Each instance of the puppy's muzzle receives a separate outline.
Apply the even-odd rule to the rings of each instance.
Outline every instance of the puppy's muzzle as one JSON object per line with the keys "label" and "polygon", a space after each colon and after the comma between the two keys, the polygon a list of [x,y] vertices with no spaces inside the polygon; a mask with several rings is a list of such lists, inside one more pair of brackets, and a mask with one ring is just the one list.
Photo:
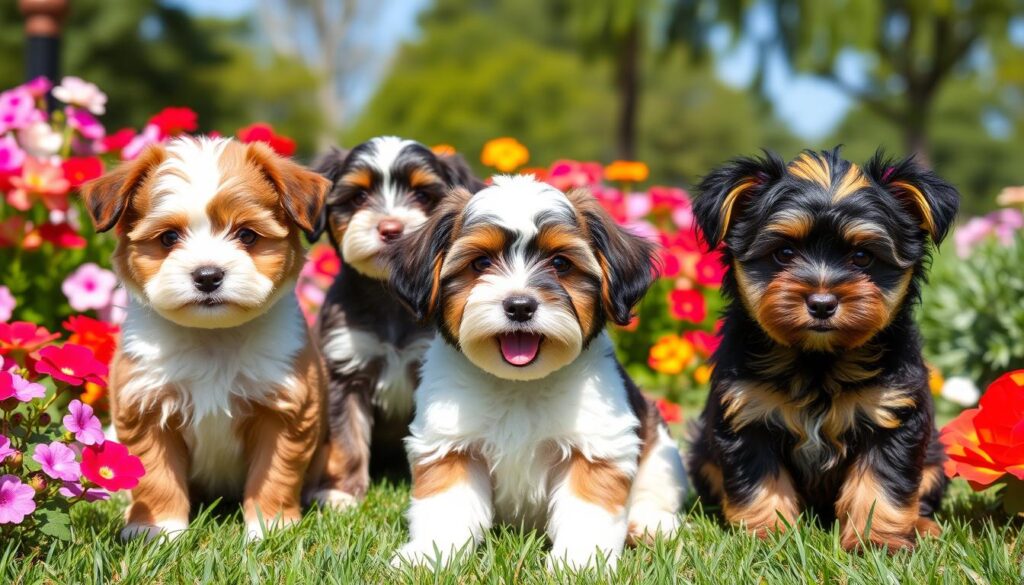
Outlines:
{"label": "puppy's muzzle", "polygon": [[214,292],[220,287],[223,282],[225,274],[223,269],[213,266],[203,266],[196,269],[192,272],[192,277],[194,285],[200,292],[208,294]]}
{"label": "puppy's muzzle", "polygon": [[808,296],[806,300],[806,304],[810,315],[814,318],[823,320],[832,317],[838,309],[839,301],[836,295],[829,293],[815,293]]}
{"label": "puppy's muzzle", "polygon": [[533,317],[538,307],[538,301],[532,297],[519,295],[506,298],[503,302],[503,308],[506,315],[512,322],[523,323],[530,321]]}

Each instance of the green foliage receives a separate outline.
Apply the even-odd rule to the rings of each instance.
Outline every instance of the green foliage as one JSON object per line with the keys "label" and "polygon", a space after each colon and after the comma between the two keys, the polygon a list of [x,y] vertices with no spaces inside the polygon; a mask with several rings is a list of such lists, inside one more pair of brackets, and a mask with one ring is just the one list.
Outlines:
{"label": "green foliage", "polygon": [[1024,288],[1024,234],[1019,232],[1013,245],[1004,246],[995,240],[986,241],[975,248],[968,259],[959,259],[948,249],[934,261],[929,284],[925,287],[919,312],[919,321],[924,339],[926,357],[947,375],[967,375],[981,387],[985,387],[1005,371],[1024,368]]}
{"label": "green foliage", "polygon": [[[231,130],[260,119],[274,124],[279,131],[297,140],[300,154],[312,154],[320,118],[315,101],[316,75],[301,61],[254,50],[257,44],[248,21],[198,20],[180,8],[155,0],[73,0],[62,40],[62,74],[79,76],[99,85],[110,96],[105,124],[111,131],[124,127],[141,128],[152,114],[167,106],[187,106],[197,111],[202,131]],[[0,64],[0,87],[11,87],[24,81],[24,22],[13,1],[0,3]]]}
{"label": "green foliage", "polygon": [[[421,17],[422,36],[401,49],[390,72],[354,126],[342,138],[348,146],[379,134],[391,133],[412,137],[428,144],[451,143],[482,171],[475,157],[488,139],[512,134],[531,149],[530,166],[543,166],[558,158],[608,161],[614,158],[616,101],[610,64],[583,58],[574,44],[548,20],[536,17],[546,13],[540,0],[441,0]],[[764,116],[755,97],[725,86],[707,69],[692,65],[679,53],[647,60],[639,115],[638,156],[652,168],[651,182],[690,185],[708,169],[740,152],[751,152],[783,135],[780,131],[767,136],[766,129],[776,122]]]}

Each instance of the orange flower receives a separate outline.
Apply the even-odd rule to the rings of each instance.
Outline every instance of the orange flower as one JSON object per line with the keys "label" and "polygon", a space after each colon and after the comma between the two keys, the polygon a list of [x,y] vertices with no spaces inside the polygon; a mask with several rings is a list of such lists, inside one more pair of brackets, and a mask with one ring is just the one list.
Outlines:
{"label": "orange flower", "polygon": [[966,410],[942,429],[940,439],[949,458],[945,465],[946,474],[951,477],[959,476],[968,480],[975,489],[981,489],[1002,478],[1007,473],[1024,481],[1024,369],[1003,375],[991,384],[980,400],[979,408]]}
{"label": "orange flower", "polygon": [[928,363],[929,378],[928,381],[930,391],[934,397],[940,395],[945,381],[940,371],[935,367]]}
{"label": "orange flower", "polygon": [[695,356],[694,346],[687,340],[677,335],[670,334],[661,337],[649,350],[648,363],[651,368],[660,373],[672,375],[680,374],[693,360]]}
{"label": "orange flower", "polygon": [[484,165],[495,168],[504,173],[509,173],[527,163],[529,159],[529,153],[526,147],[515,139],[506,137],[490,140],[484,145],[480,160]]}
{"label": "orange flower", "polygon": [[649,175],[649,168],[645,163],[636,161],[626,161],[618,160],[613,162],[605,168],[604,173],[606,179],[610,181],[615,181],[629,183],[639,183],[645,181]]}
{"label": "orange flower", "polygon": [[436,155],[441,156],[450,156],[455,155],[457,151],[453,145],[447,144],[441,143],[443,144],[438,144],[431,147],[432,152]]}
{"label": "orange flower", "polygon": [[713,369],[710,365],[702,364],[695,369],[693,375],[695,381],[701,385],[705,385],[709,383]]}
{"label": "orange flower", "polygon": [[82,402],[91,406],[96,406],[98,402],[106,396],[106,388],[100,385],[90,382],[86,382],[82,393],[79,398]]}

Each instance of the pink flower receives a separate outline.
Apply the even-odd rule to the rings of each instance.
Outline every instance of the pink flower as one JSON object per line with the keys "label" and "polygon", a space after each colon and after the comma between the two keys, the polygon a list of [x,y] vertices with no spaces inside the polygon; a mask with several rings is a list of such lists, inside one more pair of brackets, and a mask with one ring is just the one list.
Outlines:
{"label": "pink flower", "polygon": [[92,309],[104,309],[110,304],[117,280],[113,272],[102,268],[94,263],[85,263],[63,281],[62,290],[74,310],[80,312]]}
{"label": "pink flower", "polygon": [[101,140],[105,135],[105,128],[89,111],[68,106],[65,110],[68,125],[72,128],[77,131],[85,138],[89,140]]}
{"label": "pink flower", "polygon": [[603,176],[603,167],[597,162],[581,162],[570,160],[558,160],[551,164],[547,179],[548,183],[563,191],[575,187],[593,186],[599,183]]}
{"label": "pink flower", "polygon": [[45,396],[45,388],[41,385],[27,380],[14,372],[12,367],[12,371],[0,371],[0,401],[6,400],[12,398],[20,402],[27,402]]}
{"label": "pink flower", "polygon": [[2,464],[7,457],[15,453],[16,451],[10,447],[10,441],[7,437],[0,435],[0,464]]}
{"label": "pink flower", "polygon": [[20,524],[26,516],[31,514],[35,510],[36,505],[33,499],[35,492],[31,486],[23,484],[19,478],[13,475],[0,476],[0,524]]}
{"label": "pink flower", "polygon": [[0,320],[5,322],[10,320],[17,303],[15,298],[11,293],[8,287],[0,285]]}
{"label": "pink flower", "polygon": [[63,144],[64,139],[62,135],[54,130],[49,123],[40,120],[30,123],[18,131],[18,138],[21,145],[30,156],[41,158],[52,156],[58,152]]}
{"label": "pink flower", "polygon": [[39,351],[39,359],[35,365],[35,369],[38,374],[47,375],[57,380],[79,387],[88,381],[103,386],[107,385],[104,379],[108,372],[108,367],[96,359],[91,350],[85,347],[71,343],[65,343],[62,347],[48,346]]}
{"label": "pink flower", "polygon": [[95,415],[92,407],[76,399],[71,401],[69,405],[69,414],[63,417],[63,422],[66,429],[75,435],[76,440],[85,445],[103,444],[105,438],[100,421]]}
{"label": "pink flower", "polygon": [[7,193],[7,201],[18,210],[25,211],[31,208],[34,199],[41,199],[49,210],[64,210],[68,208],[67,194],[70,188],[70,184],[64,176],[62,167],[47,160],[39,159],[30,157],[26,159],[21,176],[14,176],[9,180],[14,188]]}
{"label": "pink flower", "polygon": [[104,115],[107,97],[95,84],[85,81],[78,77],[68,76],[62,79],[61,84],[53,89],[52,93],[55,98],[66,104],[84,108],[95,115]]}
{"label": "pink flower", "polygon": [[670,314],[676,319],[696,323],[700,323],[704,321],[707,314],[705,300],[702,294],[695,290],[690,289],[682,290],[676,289],[669,293]]}
{"label": "pink flower", "polygon": [[0,134],[4,134],[10,130],[23,128],[33,120],[36,110],[35,99],[29,91],[22,87],[0,93]]}
{"label": "pink flower", "polygon": [[81,475],[80,465],[76,460],[76,455],[74,451],[63,443],[55,441],[48,444],[37,444],[32,459],[40,464],[42,471],[52,478],[64,481],[77,481]]}
{"label": "pink flower", "polygon": [[83,450],[81,468],[83,475],[92,482],[109,491],[116,491],[135,488],[140,478],[145,474],[145,470],[140,459],[130,454],[127,448],[122,444],[112,441],[106,441],[100,446],[86,446]]}
{"label": "pink flower", "polygon": [[15,139],[10,136],[2,136],[0,139],[0,173],[8,173],[16,171],[21,167],[24,162],[26,157],[25,153],[20,147]]}
{"label": "pink flower", "polygon": [[141,133],[134,136],[121,151],[122,160],[132,160],[139,156],[144,149],[150,145],[159,143],[162,137],[160,128],[154,124],[148,124]]}
{"label": "pink flower", "polygon": [[98,317],[103,321],[114,325],[118,325],[122,323],[126,315],[126,309],[129,303],[128,294],[125,288],[121,287],[116,287],[112,294],[111,300],[107,307],[98,310]]}
{"label": "pink flower", "polygon": [[84,501],[89,502],[102,501],[109,500],[110,494],[103,490],[94,488],[86,490],[79,483],[73,482],[66,482],[57,492],[68,498],[78,498],[84,496]]}
{"label": "pink flower", "polygon": [[649,214],[652,209],[652,201],[648,196],[642,193],[633,193],[625,196],[625,207],[626,217],[631,220],[641,218]]}
{"label": "pink flower", "polygon": [[52,82],[44,76],[39,76],[32,80],[23,84],[21,87],[30,93],[34,98],[39,99],[45,97],[53,87]]}

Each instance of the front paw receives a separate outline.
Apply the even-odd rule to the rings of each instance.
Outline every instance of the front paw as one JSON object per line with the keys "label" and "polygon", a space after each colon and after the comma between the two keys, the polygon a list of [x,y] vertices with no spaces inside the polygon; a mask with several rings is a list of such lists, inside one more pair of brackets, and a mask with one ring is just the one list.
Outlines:
{"label": "front paw", "polygon": [[258,542],[269,536],[273,532],[298,524],[300,520],[300,516],[296,513],[268,520],[257,517],[256,518],[246,519],[245,528],[245,534],[246,542],[251,543]]}
{"label": "front paw", "polygon": [[169,519],[155,522],[151,524],[134,522],[127,524],[120,533],[121,540],[127,541],[138,538],[142,538],[147,542],[162,538],[169,540],[174,540],[184,532],[188,526],[188,520],[177,520]]}
{"label": "front paw", "polygon": [[343,511],[356,506],[359,502],[359,498],[351,494],[341,490],[335,489],[321,489],[312,494],[311,500],[319,504],[325,508],[330,508],[337,511]]}

